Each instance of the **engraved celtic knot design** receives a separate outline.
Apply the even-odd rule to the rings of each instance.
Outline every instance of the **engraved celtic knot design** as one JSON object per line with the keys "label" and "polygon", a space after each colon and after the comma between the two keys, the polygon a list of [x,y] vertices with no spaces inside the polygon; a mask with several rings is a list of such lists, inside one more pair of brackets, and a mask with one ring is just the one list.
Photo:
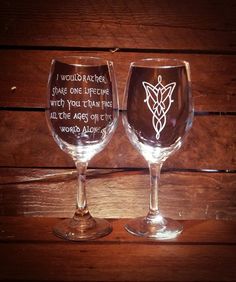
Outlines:
{"label": "engraved celtic knot design", "polygon": [[156,132],[156,137],[157,141],[160,137],[160,133],[164,128],[166,124],[166,115],[169,110],[171,105],[174,101],[172,98],[172,94],[176,85],[176,82],[172,82],[164,86],[162,83],[162,77],[160,74],[158,77],[158,82],[155,86],[149,83],[150,82],[143,81],[142,83],[146,93],[146,98],[144,101],[153,115],[152,120],[152,125]]}

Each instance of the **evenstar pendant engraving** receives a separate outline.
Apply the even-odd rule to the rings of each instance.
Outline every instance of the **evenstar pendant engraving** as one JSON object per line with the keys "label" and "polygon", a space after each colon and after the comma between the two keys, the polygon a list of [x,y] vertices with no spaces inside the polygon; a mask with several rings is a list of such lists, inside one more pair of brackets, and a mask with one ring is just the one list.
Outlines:
{"label": "evenstar pendant engraving", "polygon": [[172,82],[168,84],[165,87],[162,83],[162,77],[160,74],[158,77],[158,82],[155,86],[145,81],[142,82],[146,95],[146,99],[143,101],[148,104],[147,105],[153,116],[152,119],[152,125],[156,132],[156,137],[157,141],[160,137],[160,133],[164,128],[166,124],[166,115],[174,101],[172,98],[172,94],[175,88],[176,84],[176,82]]}

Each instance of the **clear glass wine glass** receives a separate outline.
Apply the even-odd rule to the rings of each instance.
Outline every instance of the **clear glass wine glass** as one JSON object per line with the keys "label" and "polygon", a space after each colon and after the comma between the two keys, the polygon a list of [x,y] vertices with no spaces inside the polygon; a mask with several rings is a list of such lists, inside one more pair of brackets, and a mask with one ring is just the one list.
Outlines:
{"label": "clear glass wine glass", "polygon": [[163,162],[172,154],[179,149],[186,134],[192,126],[193,114],[193,109],[191,95],[190,70],[188,62],[175,59],[156,59],[150,58],[131,63],[125,93],[123,109],[123,122],[128,138],[149,164],[150,178],[150,201],[148,214],[144,217],[140,217],[129,221],[125,227],[127,231],[134,235],[157,239],[172,239],[182,232],[183,227],[179,222],[162,216],[158,207],[158,188],[160,177],[160,173]]}
{"label": "clear glass wine glass", "polygon": [[77,196],[76,203],[76,210],[73,218],[64,220],[57,224],[53,230],[56,235],[62,238],[75,241],[82,240],[93,239],[104,236],[111,232],[112,228],[109,222],[103,219],[93,218],[89,212],[87,204],[85,187],[86,181],[86,171],[88,163],[93,156],[101,151],[109,142],[116,128],[118,120],[118,103],[116,81],[112,62],[101,58],[89,57],[70,56],[53,59],[52,61],[48,84],[48,102],[46,112],[46,117],[49,127],[54,139],[61,149],[70,155],[75,162],[78,174]]}

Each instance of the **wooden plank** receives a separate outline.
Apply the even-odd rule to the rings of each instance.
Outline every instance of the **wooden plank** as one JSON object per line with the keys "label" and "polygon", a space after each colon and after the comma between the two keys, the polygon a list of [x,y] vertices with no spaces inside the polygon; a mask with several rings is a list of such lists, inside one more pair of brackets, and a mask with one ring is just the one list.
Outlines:
{"label": "wooden plank", "polygon": [[[71,217],[75,209],[76,189],[76,170],[57,169],[53,170],[43,169],[7,169],[1,168],[0,173],[0,215],[13,215]],[[159,199],[160,209],[163,215],[178,219],[236,219],[235,196],[236,173],[177,173],[163,172],[161,178],[161,184],[159,194]],[[149,178],[147,170],[133,171],[123,171],[115,169],[111,170],[88,170],[87,193],[89,208],[93,216],[111,218],[130,218],[147,214],[149,201]]]}
{"label": "wooden plank", "polygon": [[[0,145],[1,149],[0,154],[0,166],[37,167],[72,167],[74,165],[70,157],[61,151],[50,135],[43,112],[5,111],[0,111]],[[176,154],[168,159],[165,164],[165,168],[198,169],[235,169],[236,165],[236,153],[235,149],[236,137],[235,131],[236,125],[236,120],[234,116],[195,116],[194,124],[184,145]],[[111,141],[106,148],[91,160],[90,167],[104,167],[108,168],[131,167],[146,167],[147,164],[138,152],[133,148],[125,134],[121,121]]]}
{"label": "wooden plank", "polygon": [[[46,217],[4,216],[0,216],[0,242],[3,243],[11,242],[20,243],[29,242],[33,243],[46,242],[48,243],[63,242],[62,240],[54,235],[52,231],[53,226],[62,220],[57,218],[52,217],[50,218]],[[212,220],[190,220],[186,221],[182,220],[180,221],[183,226],[183,232],[175,239],[163,241],[159,241],[158,244],[186,244],[190,245],[195,244],[219,244],[236,245],[236,239],[235,235],[236,229],[236,221]],[[157,243],[152,240],[147,240],[143,238],[135,236],[131,236],[124,228],[129,219],[108,219],[114,229],[109,235],[98,239],[92,242],[100,243],[105,245],[109,243],[133,243],[148,244],[152,245]]]}
{"label": "wooden plank", "polygon": [[75,55],[100,56],[110,60],[113,60],[117,77],[120,106],[122,108],[123,95],[130,62],[143,58],[152,57],[156,58],[161,57],[178,58],[190,61],[193,87],[193,94],[196,111],[226,112],[227,111],[236,112],[236,90],[235,71],[236,57],[232,55],[213,55],[181,54],[174,53],[172,54],[124,52],[89,52],[55,51],[39,51],[17,50],[0,50],[0,60],[1,66],[0,73],[2,84],[1,84],[0,107],[36,107],[44,108],[46,104],[47,82],[51,59],[57,57],[67,55]]}
{"label": "wooden plank", "polygon": [[71,1],[64,3],[52,1],[22,1],[13,0],[9,1],[1,1],[0,24],[0,45],[53,46],[88,47],[112,48],[110,47],[129,48],[199,50],[235,51],[236,46],[234,33],[236,24],[235,19],[236,10],[234,1],[196,1],[192,3],[188,1],[180,1],[177,6],[175,1],[157,1],[153,0],[145,1],[138,0],[132,1],[115,1],[109,2],[102,0],[98,2],[93,0]]}
{"label": "wooden plank", "polygon": [[[9,280],[13,281],[17,280],[58,281],[77,281],[78,276],[80,281],[183,281],[234,281],[236,272],[234,267],[235,255],[235,232],[236,226],[235,221],[183,221],[184,231],[176,240],[157,242],[132,236],[125,231],[123,227],[127,220],[112,220],[113,232],[107,236],[98,240],[74,244],[63,241],[52,235],[51,227],[59,220],[55,218],[9,217],[0,217],[0,277],[1,281]],[[14,254],[14,264],[12,264],[12,254]]]}
{"label": "wooden plank", "polygon": [[[59,281],[57,280],[72,281],[82,281],[140,281],[141,276],[143,281],[210,281],[229,281],[235,281],[236,269],[235,271],[236,246],[218,245],[161,245],[157,244],[153,245],[143,244],[106,244],[105,246],[101,244],[55,244],[45,243],[37,244],[29,243],[25,244],[19,243],[4,244],[0,243],[1,255],[0,262],[0,280],[33,280],[37,279],[37,281],[48,280]],[[12,256],[14,253],[14,265],[12,262]]]}

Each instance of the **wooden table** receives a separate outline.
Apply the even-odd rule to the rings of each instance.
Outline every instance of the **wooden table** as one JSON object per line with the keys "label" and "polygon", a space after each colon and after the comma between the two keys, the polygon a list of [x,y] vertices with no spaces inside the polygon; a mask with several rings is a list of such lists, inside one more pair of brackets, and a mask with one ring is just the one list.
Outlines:
{"label": "wooden table", "polygon": [[[0,281],[177,281],[236,281],[236,252],[235,248],[236,236],[236,149],[236,83],[235,76],[236,54],[236,6],[234,0],[205,1],[141,0],[124,1],[116,0],[45,1],[11,0],[0,0],[0,90]],[[95,216],[113,218],[113,233],[97,241],[74,243],[62,241],[52,234],[52,227],[60,218],[72,216],[74,210],[76,173],[72,159],[61,151],[50,134],[45,119],[47,84],[51,60],[56,57],[69,55],[84,56],[99,56],[114,62],[121,112],[124,91],[131,62],[144,58],[179,58],[190,62],[195,113],[193,127],[183,147],[164,164],[160,190],[160,208],[164,215],[184,221],[184,232],[177,240],[161,242],[149,241],[131,236],[123,229],[126,219],[147,213],[149,176],[146,163],[139,153],[133,148],[127,138],[121,121],[109,145],[89,163],[87,192],[90,212]]]}
{"label": "wooden table", "polygon": [[236,281],[236,270],[235,266],[236,258],[236,221],[197,220],[183,221],[184,227],[184,233],[175,240],[167,241],[150,241],[130,235],[123,229],[126,219],[110,220],[113,225],[113,232],[108,236],[95,241],[81,242],[74,243],[61,240],[52,234],[52,226],[60,220],[56,218],[32,217],[0,217],[0,281],[7,281],[45,281],[167,281]]}

